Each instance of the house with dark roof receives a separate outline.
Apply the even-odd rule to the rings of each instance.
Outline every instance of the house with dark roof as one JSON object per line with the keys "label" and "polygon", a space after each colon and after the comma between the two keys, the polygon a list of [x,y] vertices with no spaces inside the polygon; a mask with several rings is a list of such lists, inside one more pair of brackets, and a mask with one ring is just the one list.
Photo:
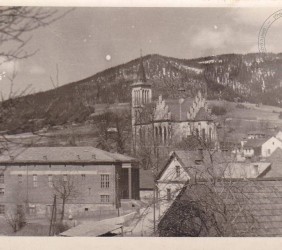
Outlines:
{"label": "house with dark roof", "polygon": [[59,211],[62,201],[56,191],[60,188],[72,188],[73,195],[66,201],[66,207],[65,212],[73,214],[80,213],[90,213],[99,210],[114,210],[121,205],[120,203],[133,201],[139,199],[139,173],[138,162],[134,158],[116,153],[111,153],[92,147],[31,147],[27,148],[22,148],[7,152],[3,152],[0,156],[0,215],[24,206],[30,216],[45,215],[50,215],[53,202],[54,195],[57,194],[57,206]]}
{"label": "house with dark roof", "polygon": [[243,143],[243,153],[246,158],[250,158],[254,156],[268,157],[269,156],[278,148],[282,148],[282,141],[273,136],[272,137],[262,138],[250,139]]}
{"label": "house with dark roof", "polygon": [[187,183],[183,188],[174,201],[162,217],[158,225],[159,236],[167,237],[172,236],[209,237],[234,237],[232,236],[241,237],[267,237],[282,236],[282,178],[260,178],[258,179],[238,179],[234,181],[226,179],[212,183],[207,180],[202,180]]}
{"label": "house with dark roof", "polygon": [[266,161],[271,162],[271,166],[270,169],[261,177],[270,178],[282,178],[282,150],[281,148],[277,148],[270,156],[266,158]]}
{"label": "house with dark roof", "polygon": [[266,137],[266,133],[263,131],[257,130],[253,130],[255,131],[249,131],[248,133],[248,137],[246,138],[251,139],[264,138]]}
{"label": "house with dark roof", "polygon": [[[180,141],[185,137],[191,135],[195,135],[205,141],[217,142],[217,138],[216,125],[208,107],[205,96],[199,91],[195,98],[165,99],[161,96],[154,103],[152,100],[152,85],[147,81],[142,59],[142,56],[140,60],[139,73],[136,81],[132,86],[132,119],[133,147],[136,149],[138,142],[142,141],[142,137],[147,139],[153,138],[161,144],[169,144],[172,138],[175,141]],[[148,113],[148,108],[151,111]]]}
{"label": "house with dark roof", "polygon": [[157,177],[158,195],[158,199],[160,207],[160,214],[164,213],[172,203],[188,181],[196,179],[198,180],[214,178],[233,179],[231,180],[249,178],[254,179],[259,178],[269,171],[271,163],[267,161],[261,162],[236,162],[235,158],[227,151],[211,150],[204,150],[200,149],[198,150],[176,151],[172,152],[165,166],[159,173]]}

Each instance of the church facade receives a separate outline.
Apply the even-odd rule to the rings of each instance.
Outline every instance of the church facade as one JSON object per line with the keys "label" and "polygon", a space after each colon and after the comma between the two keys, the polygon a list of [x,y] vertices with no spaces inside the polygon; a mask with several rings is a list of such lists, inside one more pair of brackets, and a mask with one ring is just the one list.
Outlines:
{"label": "church facade", "polygon": [[165,99],[160,95],[157,101],[153,102],[152,99],[152,86],[146,79],[145,71],[143,65],[142,59],[141,57],[138,79],[132,86],[132,118],[133,146],[136,150],[140,142],[144,141],[153,140],[162,145],[168,145],[172,143],[179,142],[184,138],[191,135],[194,135],[204,141],[210,141],[214,142],[217,140],[216,125],[212,117],[208,108],[206,99],[199,91],[194,98]]}

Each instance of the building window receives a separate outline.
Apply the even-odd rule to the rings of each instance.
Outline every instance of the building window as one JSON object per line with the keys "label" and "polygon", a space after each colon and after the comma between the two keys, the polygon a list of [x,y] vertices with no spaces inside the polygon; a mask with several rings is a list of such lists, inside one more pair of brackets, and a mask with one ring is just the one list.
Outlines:
{"label": "building window", "polygon": [[196,137],[199,138],[199,131],[197,127],[195,131],[196,131]]}
{"label": "building window", "polygon": [[23,177],[20,173],[18,176],[18,182],[20,185],[23,181]]}
{"label": "building window", "polygon": [[202,140],[205,141],[206,139],[206,133],[204,127],[202,130]]}
{"label": "building window", "polygon": [[170,201],[172,197],[171,194],[171,189],[168,188],[167,191],[167,200]]}
{"label": "building window", "polygon": [[108,195],[100,195],[101,201],[101,203],[109,203],[110,201],[110,196]]}
{"label": "building window", "polygon": [[212,136],[212,128],[209,128],[209,139],[211,142]]}
{"label": "building window", "polygon": [[52,175],[48,175],[48,183],[49,187],[53,187],[53,176]]}
{"label": "building window", "polygon": [[17,213],[19,214],[23,212],[24,212],[23,205],[17,205]]}
{"label": "building window", "polygon": [[5,214],[5,205],[2,205],[1,203],[0,208],[0,213],[1,215]]}
{"label": "building window", "polygon": [[0,196],[4,195],[4,188],[0,188]]}
{"label": "building window", "polygon": [[176,172],[176,177],[180,177],[180,166],[176,166],[175,168]]}
{"label": "building window", "polygon": [[102,174],[101,177],[101,188],[109,188],[109,175],[107,174]]}
{"label": "building window", "polygon": [[38,178],[36,174],[34,174],[33,177],[33,187],[38,187]]}
{"label": "building window", "polygon": [[0,184],[3,184],[4,182],[4,174],[0,174]]}
{"label": "building window", "polygon": [[36,213],[36,209],[35,205],[29,205],[29,210],[28,210],[30,215],[35,215]]}

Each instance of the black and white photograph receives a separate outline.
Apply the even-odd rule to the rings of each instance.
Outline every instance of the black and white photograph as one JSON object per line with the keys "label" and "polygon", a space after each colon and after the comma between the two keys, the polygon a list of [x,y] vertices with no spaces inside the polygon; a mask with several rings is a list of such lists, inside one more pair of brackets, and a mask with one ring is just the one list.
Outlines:
{"label": "black and white photograph", "polygon": [[258,7],[206,6],[98,6],[0,6],[0,236],[78,237],[282,237],[282,4],[280,6]]}

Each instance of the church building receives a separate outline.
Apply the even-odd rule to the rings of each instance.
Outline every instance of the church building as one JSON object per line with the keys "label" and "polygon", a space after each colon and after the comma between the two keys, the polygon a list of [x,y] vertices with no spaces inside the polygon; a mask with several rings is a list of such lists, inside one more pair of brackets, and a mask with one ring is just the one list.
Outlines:
{"label": "church building", "polygon": [[157,101],[152,102],[152,87],[149,81],[147,81],[142,59],[141,56],[137,81],[132,84],[132,121],[133,143],[133,148],[136,150],[140,142],[144,141],[153,140],[162,145],[169,145],[172,143],[178,142],[190,135],[194,135],[200,138],[204,141],[213,142],[217,141],[216,125],[211,115],[207,105],[207,101],[200,91],[197,94],[194,98],[165,99],[160,95]]}

